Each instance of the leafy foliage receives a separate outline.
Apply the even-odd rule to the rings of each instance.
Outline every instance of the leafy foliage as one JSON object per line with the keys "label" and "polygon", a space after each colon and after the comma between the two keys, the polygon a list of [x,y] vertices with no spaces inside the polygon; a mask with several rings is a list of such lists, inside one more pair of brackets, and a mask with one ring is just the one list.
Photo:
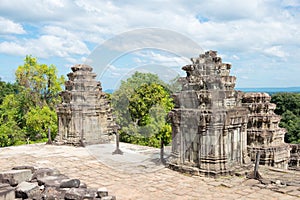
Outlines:
{"label": "leafy foliage", "polygon": [[25,129],[27,133],[30,133],[29,137],[33,140],[41,139],[45,139],[48,137],[47,132],[48,134],[48,129],[49,127],[52,132],[52,139],[54,138],[55,134],[57,131],[57,116],[55,111],[51,110],[49,106],[48,106],[41,107],[34,107],[30,108],[30,111],[26,113],[24,117],[26,121],[26,124]]}
{"label": "leafy foliage", "polygon": [[287,132],[285,136],[285,141],[291,143],[300,143],[300,93],[277,93],[272,96],[272,98],[271,102],[275,103],[277,106],[275,113],[281,115],[282,117],[280,124],[281,127],[286,128]]}
{"label": "leafy foliage", "polygon": [[52,137],[55,137],[57,130],[57,118],[55,110],[55,106],[60,100],[58,94],[62,89],[62,84],[64,81],[64,77],[58,77],[56,67],[52,65],[48,66],[44,64],[39,64],[36,58],[27,55],[24,61],[24,65],[18,67],[16,71],[16,84],[1,83],[0,86],[6,87],[6,92],[1,93],[2,101],[0,105],[0,146],[6,146],[25,143],[27,140],[34,141],[44,141],[47,137],[48,128],[50,128]]}
{"label": "leafy foliage", "polygon": [[2,82],[0,77],[0,104],[2,103],[5,96],[11,94],[15,94],[17,93],[19,89],[18,84],[14,83],[13,84],[11,83],[7,83],[3,81]]}
{"label": "leafy foliage", "polygon": [[37,105],[42,106],[47,104],[52,108],[59,100],[57,97],[58,93],[62,90],[62,85],[64,82],[64,76],[58,77],[57,74],[57,68],[53,65],[48,66],[45,64],[38,64],[37,59],[30,56],[26,56],[25,60],[24,65],[18,67],[15,73],[16,77],[16,81],[22,88],[24,93],[28,93],[23,95],[31,95],[30,100],[32,101],[33,105]]}
{"label": "leafy foliage", "polygon": [[144,73],[136,72],[133,76],[122,82],[120,88],[112,94],[112,103],[117,119],[117,123],[121,126],[120,137],[121,141],[137,144],[158,147],[160,146],[160,140],[163,140],[164,144],[169,144],[171,140],[171,126],[166,121],[166,115],[173,107],[173,103],[170,94],[169,86],[160,80],[158,76],[150,73]]}
{"label": "leafy foliage", "polygon": [[161,106],[162,106],[163,110],[168,111],[172,109],[173,105],[172,101],[169,97],[168,93],[162,86],[155,83],[150,83],[152,84],[143,84],[138,88],[135,90],[134,94],[130,97],[129,106],[129,111],[131,115],[132,120],[138,124],[140,126],[144,126],[149,123],[150,118],[150,114],[149,112],[152,107],[157,104]]}
{"label": "leafy foliage", "polygon": [[16,141],[20,135],[21,130],[19,126],[18,125],[18,112],[19,106],[14,94],[10,94],[10,95],[5,96],[1,105],[0,106],[0,145],[1,147],[8,146],[15,144]]}

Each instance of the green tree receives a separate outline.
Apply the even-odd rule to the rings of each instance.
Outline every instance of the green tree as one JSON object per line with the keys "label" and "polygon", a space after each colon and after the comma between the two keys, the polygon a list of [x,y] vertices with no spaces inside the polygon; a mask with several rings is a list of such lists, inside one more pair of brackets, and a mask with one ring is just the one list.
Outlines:
{"label": "green tree", "polygon": [[24,117],[26,122],[26,125],[24,129],[25,129],[27,133],[30,133],[29,137],[34,140],[40,140],[45,141],[47,138],[48,129],[49,127],[52,133],[52,138],[53,140],[57,131],[57,116],[55,111],[50,109],[50,107],[46,105],[47,106],[39,107],[34,107],[30,108],[29,113],[28,111]]}
{"label": "green tree", "polygon": [[1,77],[0,79],[0,104],[2,104],[3,100],[4,99],[6,95],[12,94],[16,94],[18,92],[19,88],[18,89],[18,84],[14,83],[12,83],[1,81]]}
{"label": "green tree", "polygon": [[38,64],[37,59],[31,56],[26,56],[24,61],[24,65],[19,66],[15,72],[16,78],[16,82],[22,87],[22,91],[26,97],[30,97],[29,99],[34,106],[38,106],[43,107],[41,106],[47,105],[52,108],[59,102],[58,94],[62,89],[62,85],[65,80],[63,76],[57,77],[57,68],[53,65],[48,66],[45,64]]}
{"label": "green tree", "polygon": [[136,72],[133,76],[122,82],[120,88],[112,94],[112,103],[117,120],[117,123],[121,126],[120,137],[121,141],[129,142],[131,143],[159,147],[162,140],[165,145],[169,143],[171,139],[171,126],[166,123],[166,115],[173,107],[173,103],[170,97],[170,90],[168,85],[161,80],[157,75],[149,73],[144,73]]}
{"label": "green tree", "polygon": [[[164,89],[164,87],[155,83],[150,84],[143,84],[138,88],[136,89],[134,93],[129,100],[129,112],[131,116],[132,122],[139,128],[139,132],[145,136],[149,138],[148,145],[157,147],[160,146],[159,140],[165,144],[169,144],[172,138],[166,135],[171,135],[171,130],[167,128],[171,126],[166,122],[167,113],[174,107],[173,101],[170,97],[169,93]],[[169,132],[165,130],[170,130]]]}
{"label": "green tree", "polygon": [[165,90],[163,86],[160,85],[155,83],[150,83],[152,84],[142,84],[139,88],[138,87],[130,98],[129,103],[129,111],[131,115],[131,119],[135,122],[140,126],[143,126],[149,123],[150,118],[150,114],[149,112],[152,107],[157,104],[161,106],[166,112],[170,111],[173,107],[173,103],[171,98],[169,97],[169,93]]}
{"label": "green tree", "polygon": [[22,136],[20,127],[18,125],[18,121],[19,115],[18,117],[19,109],[19,103],[17,102],[14,94],[10,94],[5,96],[1,105],[0,106],[0,145],[1,147],[13,145],[18,141],[24,140],[24,138],[21,138]]}
{"label": "green tree", "polygon": [[275,112],[277,114],[282,116],[281,123],[280,121],[280,126],[286,129],[287,131],[286,135],[285,136],[285,141],[289,143],[300,143],[300,93],[279,93],[272,95],[272,97],[271,102],[275,103],[277,106]]}
{"label": "green tree", "polygon": [[122,127],[127,127],[132,122],[130,114],[128,109],[130,96],[131,97],[132,96],[137,88],[143,84],[157,83],[157,84],[161,85],[165,88],[168,88],[166,84],[161,80],[159,78],[157,75],[150,73],[145,73],[135,72],[132,76],[125,81],[122,80],[119,89],[113,92],[111,96],[112,101],[112,105],[115,111],[114,113],[116,116],[117,123]]}
{"label": "green tree", "polygon": [[53,65],[48,66],[45,64],[39,64],[36,58],[27,55],[23,63],[25,64],[18,67],[15,73],[16,77],[16,83],[6,88],[13,88],[7,90],[6,95],[3,99],[0,105],[0,132],[1,146],[7,146],[26,142],[27,138],[31,141],[44,141],[47,136],[48,129],[50,126],[52,138],[54,137],[57,131],[57,119],[55,110],[55,106],[60,100],[59,93],[62,89],[62,85],[64,82],[64,76],[58,77],[57,74],[57,68]]}

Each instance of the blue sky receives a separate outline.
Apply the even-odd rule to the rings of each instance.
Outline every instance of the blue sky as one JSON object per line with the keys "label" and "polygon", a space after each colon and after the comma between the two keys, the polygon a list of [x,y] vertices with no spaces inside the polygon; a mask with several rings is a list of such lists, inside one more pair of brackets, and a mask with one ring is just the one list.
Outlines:
{"label": "blue sky", "polygon": [[[300,86],[300,69],[299,65],[300,51],[300,0],[253,0],[245,1],[235,0],[171,1],[127,1],[65,0],[0,0],[0,76],[3,81],[14,81],[14,72],[18,66],[22,64],[26,55],[32,55],[38,58],[41,63],[56,65],[60,74],[66,75],[74,64],[87,62],[88,58],[106,41],[133,30],[152,27],[174,31],[193,41],[199,45],[199,51],[189,55],[195,57],[204,50],[216,50],[223,60],[232,64],[231,74],[237,76],[237,87],[283,87]],[[148,48],[143,35],[138,35],[132,39],[140,42],[145,48],[133,49],[113,59],[105,66],[93,66],[96,73],[100,72],[99,68],[105,68],[104,73],[97,77],[102,83],[104,89],[115,88],[121,79],[128,77],[134,70],[158,72],[162,78],[169,79],[177,75],[185,75],[180,69],[184,65],[189,63],[187,55],[173,53],[174,46],[162,49]],[[175,46],[184,48],[188,45],[172,36]],[[113,48],[123,48],[125,45],[117,42]],[[130,40],[127,45],[131,45]]]}

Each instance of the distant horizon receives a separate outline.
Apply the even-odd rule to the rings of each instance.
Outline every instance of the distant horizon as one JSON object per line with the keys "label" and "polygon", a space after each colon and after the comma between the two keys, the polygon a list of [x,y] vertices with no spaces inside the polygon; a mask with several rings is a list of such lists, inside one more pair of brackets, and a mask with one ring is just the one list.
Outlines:
{"label": "distant horizon", "polygon": [[300,88],[300,86],[295,86],[281,87],[271,87],[264,86],[260,87],[237,87],[234,89],[277,89],[292,88]]}
{"label": "distant horizon", "polygon": [[[293,87],[266,87],[248,88],[235,88],[235,90],[240,90],[244,92],[261,92],[272,93],[289,92],[293,92],[300,93],[300,86],[295,86]],[[111,93],[115,91],[114,89],[105,89],[104,92]]]}

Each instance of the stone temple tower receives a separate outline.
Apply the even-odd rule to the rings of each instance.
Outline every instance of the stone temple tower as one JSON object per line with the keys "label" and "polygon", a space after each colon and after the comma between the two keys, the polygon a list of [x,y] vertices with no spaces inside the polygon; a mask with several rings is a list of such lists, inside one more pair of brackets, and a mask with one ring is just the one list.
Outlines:
{"label": "stone temple tower", "polygon": [[58,134],[55,140],[55,142],[59,144],[84,145],[102,143],[106,143],[110,141],[111,137],[110,135],[112,131],[109,128],[112,122],[111,108],[104,92],[102,92],[101,83],[95,80],[96,74],[92,72],[93,68],[87,65],[79,64],[72,67],[72,72],[67,75],[69,80],[65,84],[65,91],[61,92],[62,103],[57,106],[58,126]]}
{"label": "stone temple tower", "polygon": [[170,121],[172,122],[172,156],[168,161],[171,168],[196,174],[219,175],[223,175],[231,172],[236,167],[250,162],[247,152],[247,121],[248,109],[242,106],[241,98],[242,93],[234,90],[236,77],[230,75],[230,71],[231,65],[222,62],[216,51],[209,51],[196,58],[192,58],[192,64],[183,67],[187,74],[186,78],[182,78],[183,85],[181,91],[174,95],[175,103],[175,107],[169,114]]}
{"label": "stone temple tower", "polygon": [[271,98],[270,94],[264,93],[245,93],[242,100],[244,106],[248,108],[250,112],[248,120],[247,131],[247,138],[248,152],[251,158],[251,160],[255,161],[255,156],[258,151],[260,152],[260,165],[266,165],[281,168],[287,169],[290,155],[290,147],[288,143],[284,143],[284,137],[286,130],[279,127],[279,124],[281,117],[275,114],[274,112],[276,105],[270,102]]}

